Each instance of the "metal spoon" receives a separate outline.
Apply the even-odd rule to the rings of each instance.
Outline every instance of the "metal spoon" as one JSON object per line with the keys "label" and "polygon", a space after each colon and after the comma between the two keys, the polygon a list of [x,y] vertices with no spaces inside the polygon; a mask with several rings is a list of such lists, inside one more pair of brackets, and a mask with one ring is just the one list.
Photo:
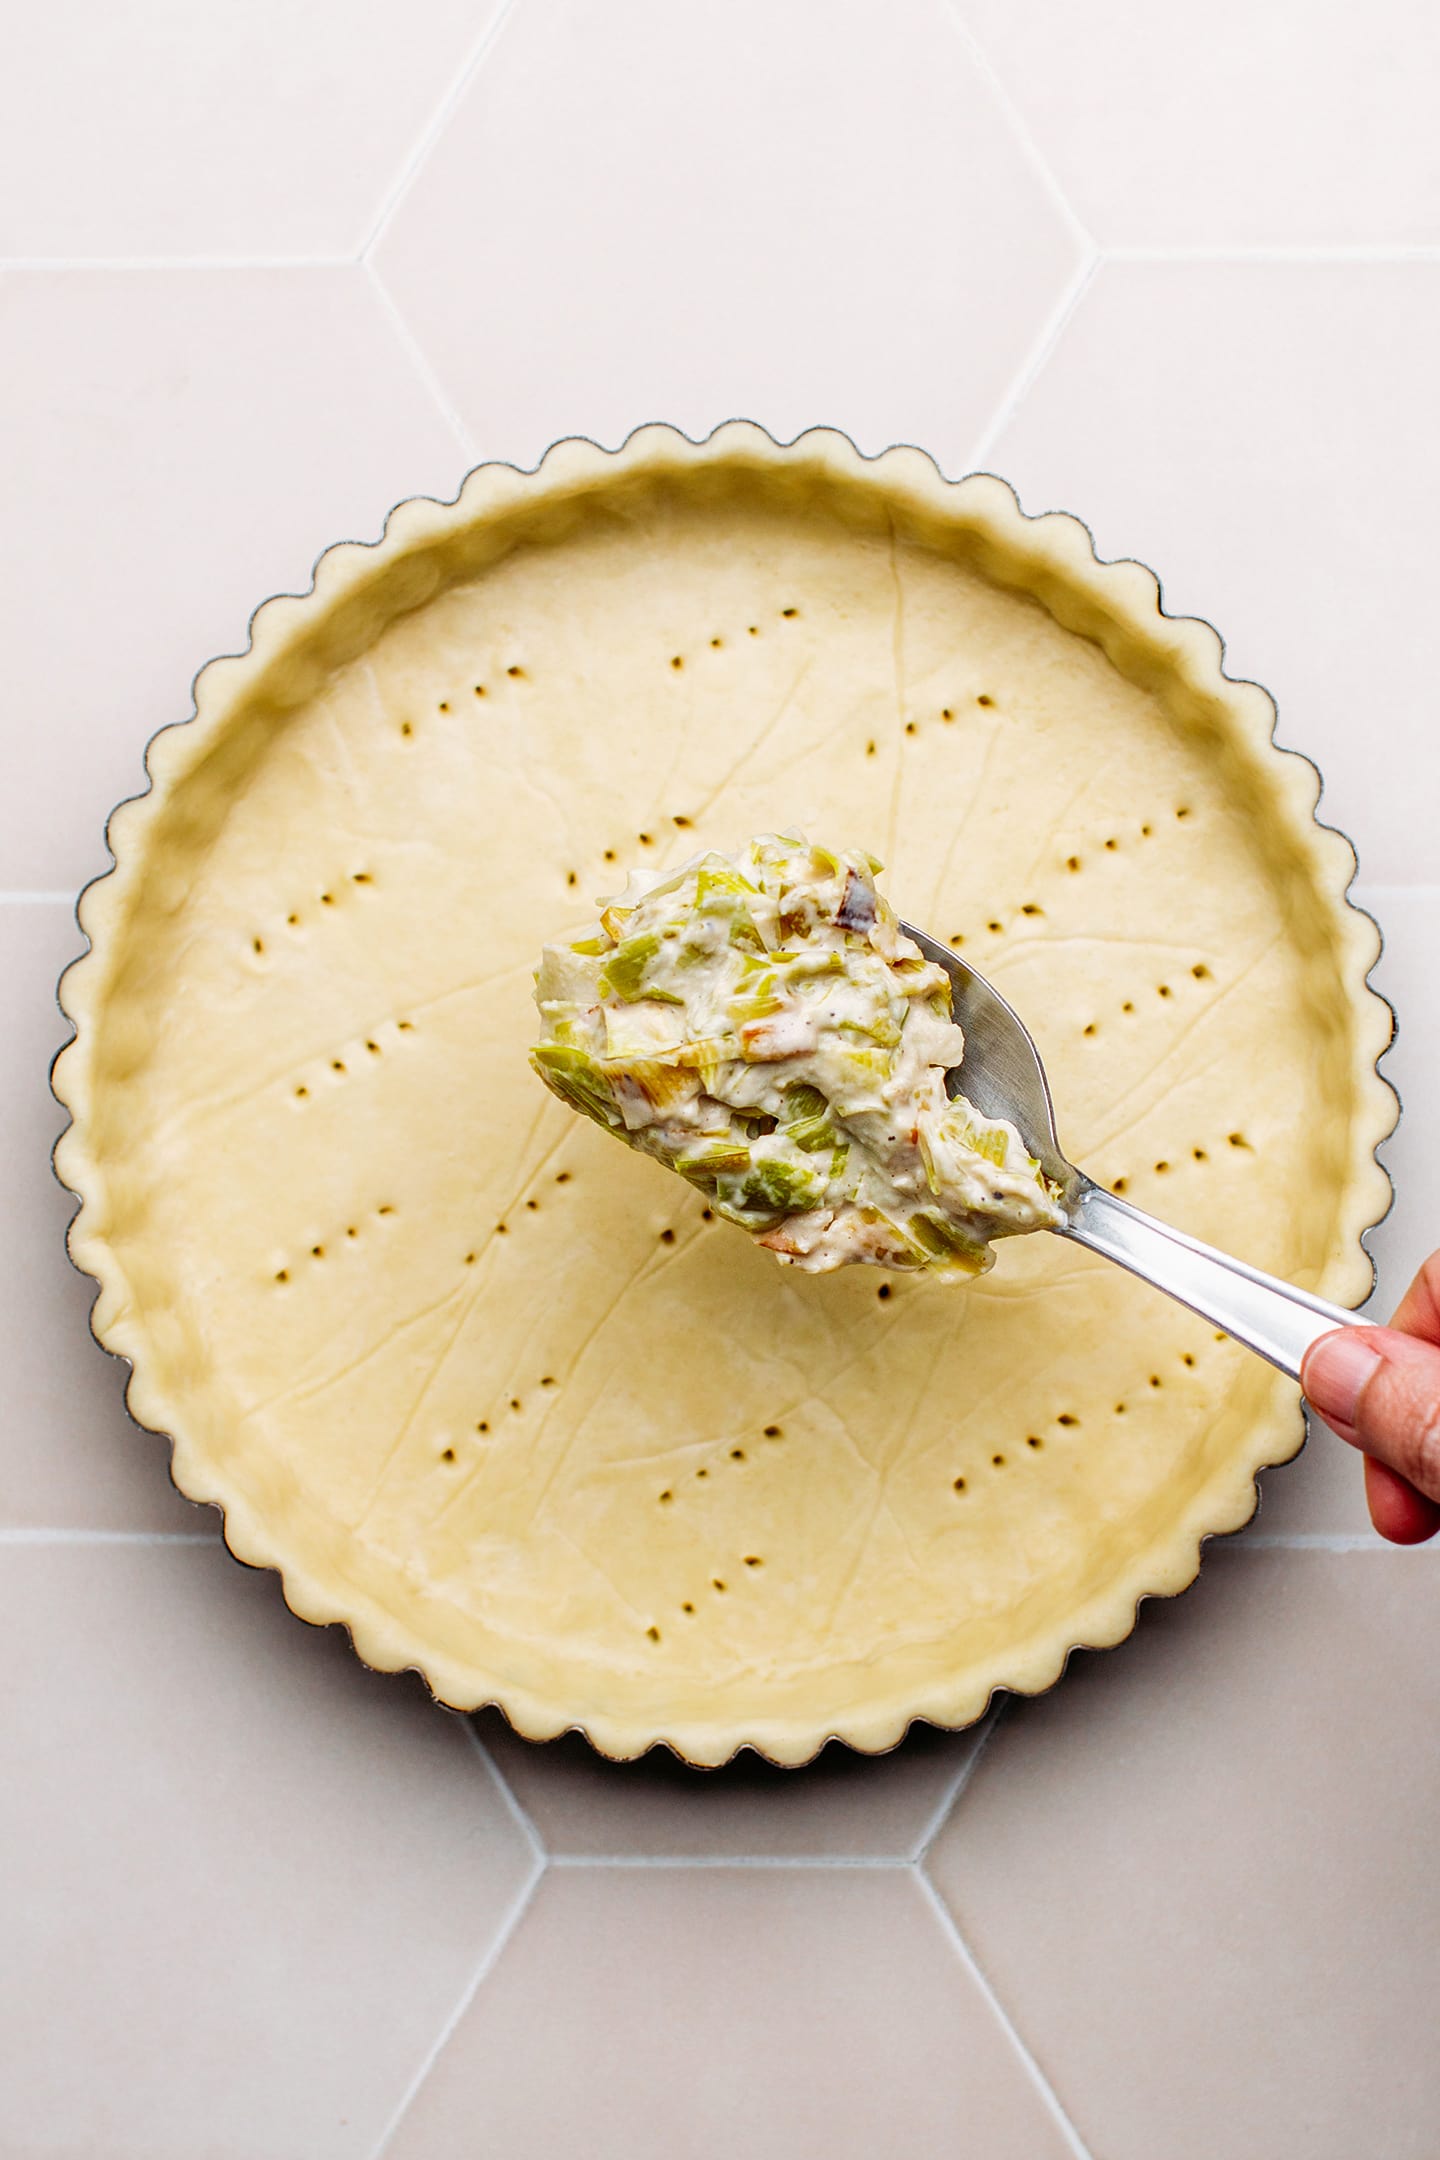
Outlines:
{"label": "metal spoon", "polygon": [[1009,1120],[1059,1191],[1064,1220],[1056,1232],[1114,1261],[1195,1311],[1296,1380],[1305,1353],[1317,1339],[1336,1328],[1361,1324],[1355,1314],[1261,1272],[1162,1223],[1097,1185],[1063,1156],[1057,1142],[1051,1092],[1035,1043],[1016,1013],[993,986],[955,954],[909,923],[900,925],[928,959],[945,969],[953,986],[953,1015],[965,1035],[964,1066],[951,1072],[948,1085],[987,1117]]}

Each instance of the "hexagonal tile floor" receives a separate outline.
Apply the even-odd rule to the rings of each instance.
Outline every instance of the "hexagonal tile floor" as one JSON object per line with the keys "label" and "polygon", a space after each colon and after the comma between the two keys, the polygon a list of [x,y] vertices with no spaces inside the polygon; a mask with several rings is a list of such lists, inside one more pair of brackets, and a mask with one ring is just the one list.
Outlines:
{"label": "hexagonal tile floor", "polygon": [[7,2160],[417,2160],[437,2156],[836,2160],[1155,2160],[1235,2150],[1282,2160],[1427,2160],[1435,2147],[1429,2006],[1440,1932],[1426,1839],[1436,1804],[1440,1558],[1385,1550],[1369,1531],[1353,1461],[1328,1437],[1266,1480],[1264,1516],[1177,1606],[1146,1610],[1132,1643],[963,1736],[916,1732],[888,1759],[828,1750],[805,1772],[600,1762],[577,1738],[536,1749],[491,1715],[462,1721],[286,1614],[273,1578],[242,1572],[165,1477],[163,1447],[124,1419],[119,1377],[85,1337],[88,1287],[65,1268],[46,1064],[62,1038],[52,984],[77,947],[73,892],[103,866],[103,814],[140,784],[143,740],[185,711],[190,676],[333,539],[375,535],[393,499],[452,492],[478,457],[530,462],[560,433],[613,441],[654,416],[699,432],[742,410],[783,436],[823,420],[875,451],[897,438],[1013,476],[1028,507],[1082,510],[1106,553],[1139,552],[1169,574],[1171,602],[1226,626],[1234,665],[1280,693],[1283,738],[1318,753],[1388,941],[1377,979],[1402,1016],[1390,1069],[1409,1111],[1388,1152],[1399,1200],[1374,1241],[1384,1311],[1440,1233],[1437,752],[1428,696],[1440,196],[1430,117],[1438,30],[1417,0],[1361,10],[1003,6],[996,0],[739,0],[719,13],[648,0],[435,0],[423,10],[246,0],[225,12],[130,1],[25,22],[0,85],[0,357],[8,784],[0,800],[5,1418],[0,1437],[0,1619],[10,1639],[0,1731],[0,2151]]}

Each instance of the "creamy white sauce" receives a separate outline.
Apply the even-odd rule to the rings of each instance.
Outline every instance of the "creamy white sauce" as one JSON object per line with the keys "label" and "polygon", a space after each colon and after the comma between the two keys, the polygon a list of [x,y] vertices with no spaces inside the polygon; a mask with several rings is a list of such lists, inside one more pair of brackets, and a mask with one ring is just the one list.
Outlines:
{"label": "creamy white sauce", "polygon": [[710,853],[655,881],[636,880],[604,909],[594,935],[545,949],[535,983],[542,1035],[532,1058],[539,1075],[566,1101],[700,1187],[718,1213],[750,1230],[783,1261],[818,1273],[853,1261],[970,1276],[992,1265],[991,1239],[1052,1226],[1061,1219],[1054,1194],[1011,1123],[983,1118],[961,1096],[947,1097],[944,1075],[963,1061],[964,1037],[952,1020],[949,977],[922,956],[874,885],[878,865],[864,853],[836,855],[792,835],[759,837],[732,859]]}

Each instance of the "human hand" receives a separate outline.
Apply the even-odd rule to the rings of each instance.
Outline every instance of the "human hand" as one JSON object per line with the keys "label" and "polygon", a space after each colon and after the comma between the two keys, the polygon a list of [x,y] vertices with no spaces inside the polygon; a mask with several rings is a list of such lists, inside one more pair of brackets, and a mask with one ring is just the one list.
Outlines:
{"label": "human hand", "polygon": [[1364,1451],[1366,1496],[1372,1521],[1381,1536],[1400,1544],[1422,1543],[1440,1529],[1440,1255],[1438,1251],[1425,1262],[1387,1327],[1342,1328],[1320,1338],[1305,1355],[1301,1377],[1303,1390],[1312,1407],[1341,1438]]}

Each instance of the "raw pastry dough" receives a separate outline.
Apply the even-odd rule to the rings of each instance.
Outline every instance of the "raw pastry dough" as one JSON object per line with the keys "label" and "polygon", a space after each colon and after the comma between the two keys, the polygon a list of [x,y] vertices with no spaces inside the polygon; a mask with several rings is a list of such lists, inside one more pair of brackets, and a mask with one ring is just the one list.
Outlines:
{"label": "raw pastry dough", "polygon": [[1366,984],[1377,934],[1345,900],[1351,850],[1316,822],[1314,768],[1273,748],[1265,694],[1224,679],[1212,630],[1160,614],[1154,578],[1133,563],[1101,567],[1073,519],[1025,519],[995,479],[946,484],[916,451],[868,461],[825,432],[786,448],[737,423],[700,445],[647,428],[615,456],[567,442],[532,475],[482,468],[453,505],[405,504],[378,547],[333,549],[308,596],[261,609],[249,651],[204,671],[194,721],[154,740],[151,790],[111,820],[116,867],[81,903],[91,948],[62,985],[78,1033],[55,1077],[74,1118],[56,1160],[82,1201],[71,1250],[100,1283],[96,1332],[134,1365],[128,1400],[140,1421],[171,1433],[181,1489],[222,1506],[235,1552],[279,1569],[297,1613],[347,1623],[372,1665],[417,1665],[447,1703],[497,1702],[531,1736],[581,1724],[605,1751],[631,1755],[658,1738],[709,1764],[746,1742],[795,1763],[834,1733],[868,1750],[890,1746],[914,1716],[961,1724],[999,1687],[1046,1687],[1072,1647],[1124,1637],[1141,1594],[1177,1592],[1196,1574],[1200,1538],[1247,1520],[1256,1470],[1301,1444],[1296,1388],[1127,1275],[1050,1237],[1009,1240],[993,1273],[958,1295],[922,1279],[780,1271],[659,1166],[633,1157],[544,1094],[527,1064],[534,958],[634,856],[657,866],[788,825],[850,837],[882,858],[899,913],[959,942],[1035,1024],[1072,1160],[1189,1230],[1339,1300],[1359,1301],[1372,1279],[1359,1239],[1389,1198],[1373,1152],[1395,1112],[1375,1069],[1390,1015]]}

